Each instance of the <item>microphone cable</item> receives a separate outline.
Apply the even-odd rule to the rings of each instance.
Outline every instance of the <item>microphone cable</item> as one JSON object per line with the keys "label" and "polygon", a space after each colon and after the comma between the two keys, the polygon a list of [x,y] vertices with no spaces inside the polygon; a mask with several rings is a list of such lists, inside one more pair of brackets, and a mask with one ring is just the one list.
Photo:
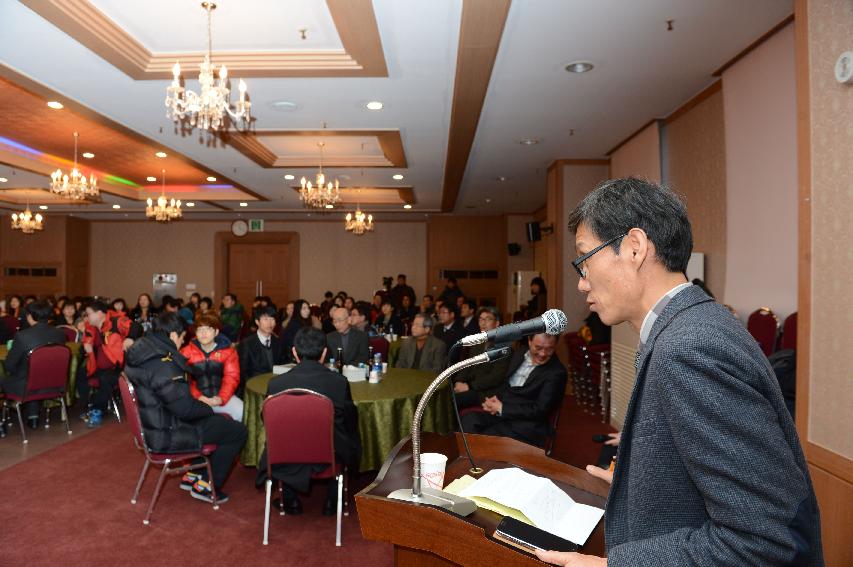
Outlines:
{"label": "microphone cable", "polygon": [[[466,434],[463,427],[453,384],[452,379],[449,384],[453,407],[460,433],[462,438],[465,451],[470,464],[469,473],[476,475],[482,474],[484,470],[476,465],[469,446]],[[461,340],[455,343],[450,349],[448,353],[448,362],[447,367],[457,362],[458,354],[461,347]]]}

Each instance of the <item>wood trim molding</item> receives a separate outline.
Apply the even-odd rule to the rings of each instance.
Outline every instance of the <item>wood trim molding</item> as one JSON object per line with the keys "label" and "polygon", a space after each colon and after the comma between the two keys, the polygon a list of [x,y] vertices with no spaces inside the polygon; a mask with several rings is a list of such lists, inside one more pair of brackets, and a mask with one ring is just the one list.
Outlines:
{"label": "wood trim molding", "polygon": [[664,125],[668,125],[676,120],[700,104],[705,100],[718,92],[722,91],[722,80],[718,79],[706,88],[682,105],[663,120]]}
{"label": "wood trim molding", "polygon": [[[327,5],[344,49],[336,52],[243,52],[212,53],[214,61],[226,61],[230,70],[243,78],[262,77],[387,77],[388,73],[377,24],[371,0],[327,0]],[[197,72],[202,57],[195,53],[152,53],[144,45],[86,0],[22,0],[22,3],[99,56],[135,80],[153,80],[172,79],[171,67],[176,59],[180,59],[185,72]]]}
{"label": "wood trim molding", "polygon": [[442,212],[452,212],[455,207],[475,135],[510,6],[512,0],[465,0],[463,3],[450,122],[441,207]]}
{"label": "wood trim molding", "polygon": [[646,129],[660,120],[657,118],[653,118],[646,123],[620,142],[614,147],[605,154],[606,156],[610,156],[629,142],[635,137]]}
{"label": "wood trim molding", "polygon": [[610,158],[596,159],[576,159],[568,158],[566,159],[558,159],[551,163],[548,167],[572,165],[579,166],[589,166],[610,165]]}
{"label": "wood trim molding", "polygon": [[407,168],[408,166],[400,131],[392,129],[354,129],[340,130],[321,129],[317,130],[266,130],[247,132],[234,131],[227,134],[227,143],[263,168],[309,168],[318,166],[318,158],[314,156],[307,158],[282,158],[269,149],[259,138],[264,137],[299,137],[303,136],[320,137],[337,137],[341,136],[362,137],[376,137],[385,159],[384,163],[377,162],[375,158],[361,161],[350,158],[343,160],[327,153],[324,158],[324,167],[382,167]]}
{"label": "wood trim molding", "polygon": [[751,52],[768,39],[794,21],[796,15],[792,14],[784,19],[770,30],[754,41],[735,56],[712,73],[712,77],[720,77],[725,71]]}
{"label": "wood trim molding", "polygon": [[264,244],[283,243],[293,245],[291,262],[291,266],[288,272],[288,284],[290,293],[295,297],[300,297],[300,236],[299,232],[269,231],[271,232],[250,233],[240,237],[234,235],[229,232],[217,232],[214,236],[214,289],[216,296],[220,298],[227,292],[228,276],[228,245],[232,243],[251,244]]}

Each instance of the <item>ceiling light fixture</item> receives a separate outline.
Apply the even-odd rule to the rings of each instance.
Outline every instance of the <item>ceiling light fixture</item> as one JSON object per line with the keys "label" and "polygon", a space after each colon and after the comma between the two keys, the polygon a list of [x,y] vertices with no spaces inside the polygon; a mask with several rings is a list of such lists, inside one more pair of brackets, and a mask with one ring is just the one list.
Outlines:
{"label": "ceiling light fixture", "polygon": [[88,179],[78,170],[77,163],[78,139],[78,132],[74,132],[74,166],[69,175],[63,175],[61,169],[58,169],[51,174],[51,192],[65,199],[76,201],[83,201],[96,202],[100,201],[100,197],[96,177],[92,173]]}
{"label": "ceiling light fixture", "polygon": [[375,111],[381,110],[384,106],[382,102],[378,101],[371,101],[366,104],[366,108],[370,110]]}
{"label": "ceiling light fixture", "polygon": [[404,210],[405,209],[411,209],[412,207],[412,205],[408,203],[407,203],[403,205]]}
{"label": "ceiling light fixture", "polygon": [[145,179],[149,182],[156,182],[156,177],[150,176],[149,176]]}
{"label": "ceiling light fixture", "polygon": [[318,142],[318,146],[320,150],[319,165],[319,169],[315,177],[316,185],[313,184],[304,177],[301,178],[300,200],[302,201],[304,207],[318,209],[324,209],[328,205],[333,205],[339,203],[340,199],[339,181],[336,179],[327,183],[322,168],[323,151],[325,146],[325,142]]}
{"label": "ceiling light fixture", "polygon": [[530,138],[526,138],[518,141],[519,144],[528,146],[535,145],[539,143],[539,139]]}
{"label": "ceiling light fixture", "polygon": [[121,209],[121,205],[117,204],[114,204],[113,203],[112,208],[118,210],[116,209]]}
{"label": "ceiling light fixture", "polygon": [[585,73],[593,69],[595,67],[592,63],[584,61],[578,61],[567,64],[565,67],[565,70],[570,73],[580,74]]}
{"label": "ceiling light fixture", "polygon": [[52,109],[59,110],[64,108],[63,104],[57,101],[49,101],[46,105]]}
{"label": "ceiling light fixture", "polygon": [[165,169],[161,170],[162,190],[161,196],[157,200],[155,204],[150,197],[147,200],[146,217],[161,222],[167,222],[182,218],[181,201],[173,199],[167,200],[165,193]]}
{"label": "ceiling light fixture", "polygon": [[41,210],[47,210],[48,208],[48,206],[46,205],[40,205],[39,208]]}
{"label": "ceiling light fixture", "polygon": [[0,182],[4,183],[9,181],[8,180],[8,179],[4,177],[0,177]]}
{"label": "ceiling light fixture", "polygon": [[195,207],[195,203],[193,202],[188,202],[187,201],[186,206],[192,208],[190,207]]}
{"label": "ceiling light fixture", "polygon": [[404,179],[404,175],[400,174],[396,174],[391,177],[395,180],[402,180]]}
{"label": "ceiling light fixture", "polygon": [[209,176],[205,179],[209,182],[216,182],[217,180],[217,178],[213,176]]}
{"label": "ceiling light fixture", "polygon": [[13,213],[11,216],[11,228],[14,230],[20,230],[25,234],[32,234],[36,231],[43,230],[43,223],[44,217],[39,213],[33,215],[27,203],[27,205],[24,211],[20,213]]}
{"label": "ceiling light fixture", "polygon": [[246,202],[240,202],[239,205],[241,207],[247,207],[248,205],[248,203]]}
{"label": "ceiling light fixture", "polygon": [[155,153],[155,156],[159,158],[166,158],[168,154],[162,151],[159,151]]}
{"label": "ceiling light fixture", "polygon": [[89,159],[93,159],[95,156],[95,154],[90,152],[84,152],[82,155],[83,158]]}
{"label": "ceiling light fixture", "polygon": [[295,176],[291,174],[286,174],[285,176],[284,174],[284,179],[287,180],[294,180],[295,178]]}
{"label": "ceiling light fixture", "polygon": [[228,73],[225,65],[220,66],[218,73],[219,81],[215,86],[214,67],[211,61],[212,44],[211,31],[211,13],[216,7],[216,3],[205,1],[200,4],[207,13],[207,30],[208,42],[207,51],[199,71],[200,94],[182,87],[180,65],[177,61],[173,68],[173,81],[167,89],[165,104],[167,108],[167,117],[172,118],[174,122],[188,123],[193,128],[197,125],[204,130],[216,131],[223,125],[227,127],[227,121],[236,122],[241,121],[244,127],[248,127],[251,121],[250,110],[251,104],[247,99],[247,84],[241,79],[238,84],[239,101],[232,107],[228,85]]}
{"label": "ceiling light fixture", "polygon": [[372,213],[371,215],[367,215],[360,210],[360,206],[357,206],[356,213],[347,213],[345,220],[345,230],[352,232],[355,236],[360,236],[367,232],[373,231],[374,226]]}

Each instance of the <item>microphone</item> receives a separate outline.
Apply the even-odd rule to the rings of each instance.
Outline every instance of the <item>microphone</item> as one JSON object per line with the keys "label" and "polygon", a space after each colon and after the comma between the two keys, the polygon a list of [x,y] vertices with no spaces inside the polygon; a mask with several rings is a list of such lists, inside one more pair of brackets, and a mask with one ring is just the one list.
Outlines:
{"label": "microphone", "polygon": [[487,332],[482,332],[464,337],[458,342],[463,346],[471,346],[484,343],[491,340],[497,343],[510,343],[518,340],[525,336],[541,333],[546,333],[550,335],[560,335],[567,328],[567,319],[564,313],[556,308],[547,311],[541,316],[517,323],[501,326]]}

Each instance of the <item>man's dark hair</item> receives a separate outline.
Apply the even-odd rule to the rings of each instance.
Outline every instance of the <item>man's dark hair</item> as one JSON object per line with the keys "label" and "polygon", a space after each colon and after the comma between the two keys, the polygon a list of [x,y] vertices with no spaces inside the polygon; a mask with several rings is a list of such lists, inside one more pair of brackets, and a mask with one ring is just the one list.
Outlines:
{"label": "man's dark hair", "polygon": [[99,300],[95,300],[85,305],[85,308],[88,308],[95,312],[101,312],[105,314],[108,312],[108,307],[105,302]]}
{"label": "man's dark hair", "polygon": [[52,310],[50,306],[46,302],[38,301],[29,303],[25,307],[25,312],[33,318],[37,322],[46,322],[49,320]]}
{"label": "man's dark hair", "polygon": [[332,299],[334,296],[334,294],[330,291],[326,291],[324,294],[324,298],[328,299]]}
{"label": "man's dark hair", "polygon": [[311,326],[306,326],[299,329],[295,335],[293,344],[300,359],[318,361],[326,345],[326,339],[325,335],[322,331]]}
{"label": "man's dark hair", "polygon": [[[577,207],[568,215],[568,229],[576,234],[579,225],[584,224],[598,240],[605,242],[627,232],[633,228],[642,228],[654,245],[657,256],[669,272],[685,273],[693,245],[692,232],[685,205],[681,198],[668,188],[642,179],[632,177],[605,181],[585,197]],[[613,250],[618,254],[621,241],[613,242]]]}
{"label": "man's dark hair", "polygon": [[476,312],[477,308],[477,304],[475,300],[467,298],[463,301],[463,305],[467,305],[472,311]]}
{"label": "man's dark hair", "polygon": [[502,319],[500,310],[494,306],[481,306],[477,312],[477,316],[478,318],[485,312],[490,314],[496,318],[497,323],[501,324],[501,319]]}
{"label": "man's dark hair", "polygon": [[458,316],[458,310],[456,304],[444,303],[438,309],[440,312],[443,308],[447,310],[454,315],[454,317]]}
{"label": "man's dark hair", "polygon": [[400,278],[407,279],[407,278],[406,274],[401,274],[403,273],[397,275],[398,280]]}
{"label": "man's dark hair", "polygon": [[449,277],[446,279],[447,283],[453,283],[451,284],[457,285],[458,283],[456,278],[454,277]]}
{"label": "man's dark hair", "polygon": [[422,297],[425,298],[429,298],[430,301],[433,302],[435,301],[433,295],[429,294],[426,294]]}
{"label": "man's dark hair", "polygon": [[237,302],[237,298],[236,294],[232,293],[229,292],[229,293],[224,294],[224,298],[226,296],[231,298],[236,304]]}
{"label": "man's dark hair", "polygon": [[178,309],[182,306],[179,300],[173,297],[169,296],[164,296],[162,303],[162,307],[164,311],[167,307],[170,308]]}
{"label": "man's dark hair", "polygon": [[366,318],[369,318],[371,310],[370,304],[363,301],[356,302],[351,311],[357,311],[358,313]]}
{"label": "man's dark hair", "polygon": [[277,314],[275,307],[270,305],[261,305],[253,310],[253,319],[258,322],[262,316],[269,316],[275,319]]}
{"label": "man's dark hair", "polygon": [[168,312],[163,312],[156,317],[153,322],[153,332],[154,332],[167,337],[173,332],[175,332],[179,335],[185,331],[184,319],[176,313]]}

